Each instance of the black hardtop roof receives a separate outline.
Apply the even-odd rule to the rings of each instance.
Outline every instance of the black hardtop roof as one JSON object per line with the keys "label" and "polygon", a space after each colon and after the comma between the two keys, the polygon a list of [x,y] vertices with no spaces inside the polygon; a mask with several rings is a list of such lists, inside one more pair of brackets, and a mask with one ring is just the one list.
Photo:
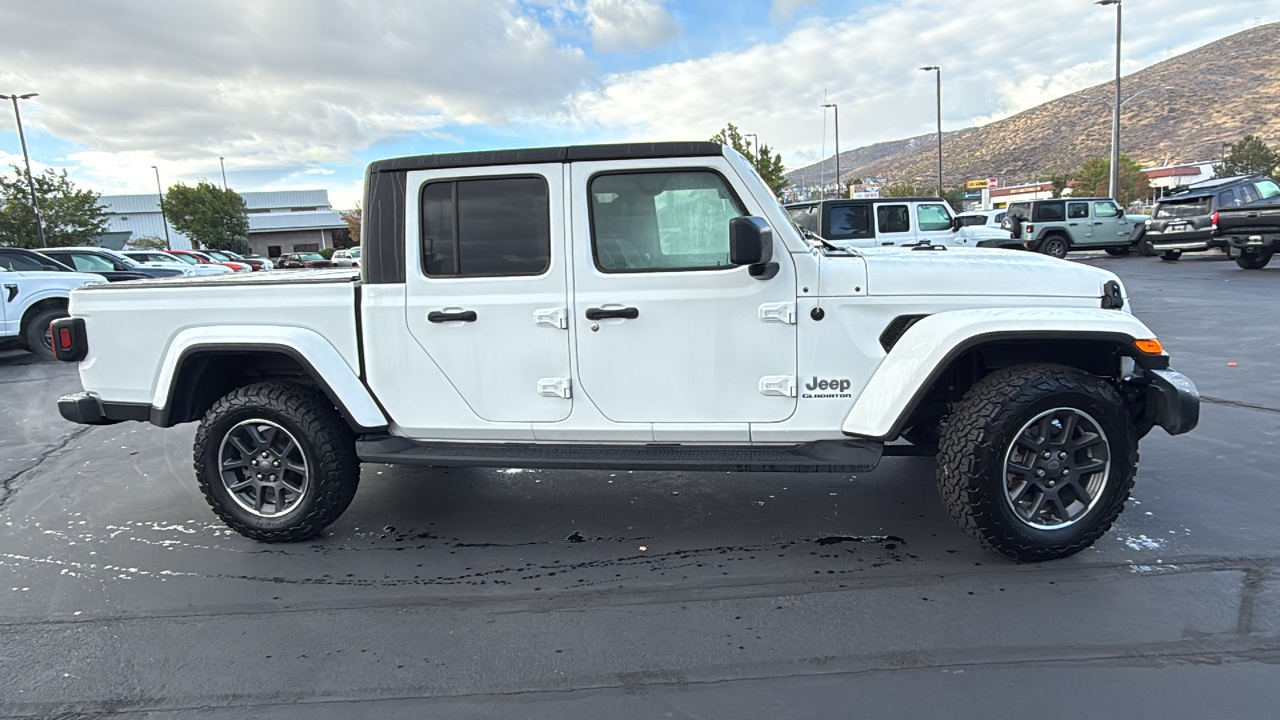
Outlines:
{"label": "black hardtop roof", "polygon": [[1057,198],[1044,198],[1029,200],[1019,200],[1011,201],[1008,205],[1039,203],[1048,202],[1079,201],[1110,201],[1115,202],[1113,198],[1084,196],[1080,197],[1070,196],[1064,196]]}
{"label": "black hardtop roof", "polygon": [[1254,173],[1253,174],[1241,175],[1224,178],[1213,178],[1172,190],[1165,196],[1158,199],[1157,203],[1166,200],[1178,200],[1212,195],[1218,191],[1232,186],[1262,179],[1271,179],[1265,173]]}
{"label": "black hardtop roof", "polygon": [[715,156],[723,155],[723,146],[717,142],[701,141],[697,142],[663,142],[607,144],[484,151],[436,154],[393,158],[375,161],[369,165],[369,173],[396,172],[467,167],[616,160],[651,158]]}
{"label": "black hardtop roof", "polygon": [[814,205],[840,203],[871,203],[894,202],[945,202],[942,198],[936,197],[881,197],[877,198],[841,198],[817,200],[795,201],[783,206],[787,208]]}

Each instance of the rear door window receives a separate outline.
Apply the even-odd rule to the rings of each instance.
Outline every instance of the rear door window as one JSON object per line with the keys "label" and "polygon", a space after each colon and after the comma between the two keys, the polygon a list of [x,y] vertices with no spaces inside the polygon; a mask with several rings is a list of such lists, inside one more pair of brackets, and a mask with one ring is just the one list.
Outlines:
{"label": "rear door window", "polygon": [[1034,215],[1034,221],[1039,222],[1045,222],[1060,221],[1065,219],[1065,210],[1064,203],[1060,201],[1058,202],[1044,202],[1035,206]]}
{"label": "rear door window", "polygon": [[880,205],[876,209],[878,233],[885,234],[910,232],[910,217],[908,205]]}
{"label": "rear door window", "polygon": [[1240,199],[1234,190],[1230,189],[1218,193],[1218,208],[1226,208],[1235,207],[1240,204]]}
{"label": "rear door window", "polygon": [[423,265],[427,275],[434,277],[455,277],[537,275],[546,271],[550,264],[550,206],[548,185],[545,179],[539,176],[477,179],[429,183],[423,188],[421,196],[422,250]]}
{"label": "rear door window", "polygon": [[1073,202],[1068,204],[1068,219],[1087,219],[1089,216],[1088,203],[1082,202]]}
{"label": "rear door window", "polygon": [[850,205],[835,205],[830,207],[827,232],[824,236],[829,239],[849,239],[868,238],[873,236],[873,232],[869,205],[863,203]]}
{"label": "rear door window", "polygon": [[1237,194],[1241,204],[1248,204],[1261,199],[1261,196],[1258,194],[1253,185],[1244,185],[1237,188]]}

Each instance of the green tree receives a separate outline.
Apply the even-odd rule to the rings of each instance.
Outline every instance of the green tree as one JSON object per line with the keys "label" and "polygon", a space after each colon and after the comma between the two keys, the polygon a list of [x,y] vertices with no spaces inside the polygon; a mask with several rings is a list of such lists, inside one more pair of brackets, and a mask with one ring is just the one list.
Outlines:
{"label": "green tree", "polygon": [[[1110,159],[1104,157],[1087,160],[1075,175],[1073,190],[1074,195],[1086,197],[1107,197],[1109,192],[1110,172]],[[1119,181],[1118,195],[1115,199],[1123,206],[1150,196],[1150,183],[1138,164],[1129,159],[1128,155],[1120,154]]]}
{"label": "green tree", "polygon": [[248,254],[249,246],[247,239],[249,227],[246,207],[242,197],[233,190],[224,190],[202,179],[194,188],[178,182],[169,188],[162,204],[172,227],[189,237],[199,247]]}
{"label": "green tree", "polygon": [[1218,166],[1214,177],[1218,178],[1259,173],[1274,176],[1280,169],[1280,151],[1272,150],[1259,138],[1253,135],[1249,135],[1233,145],[1222,163]]}
{"label": "green tree", "polygon": [[784,168],[780,154],[773,153],[768,145],[763,143],[753,150],[750,142],[746,140],[734,124],[730,123],[709,139],[713,142],[717,142],[731,147],[743,155],[752,163],[756,170],[776,196],[789,184],[784,175]]}
{"label": "green tree", "polygon": [[932,193],[908,183],[899,183],[880,188],[880,197],[922,197]]}
{"label": "green tree", "polygon": [[169,244],[164,238],[153,236],[143,236],[136,238],[131,238],[128,242],[129,249],[146,250],[158,250],[162,251],[170,249]]}
{"label": "green tree", "polygon": [[[90,190],[78,189],[64,171],[48,169],[33,178],[42,218],[46,244],[50,247],[93,245],[98,237],[106,231],[106,208],[99,203],[100,195]],[[34,213],[30,201],[30,192],[25,173],[15,166],[12,175],[0,176],[0,246],[39,248],[39,237]]]}
{"label": "green tree", "polygon": [[1052,185],[1052,198],[1061,198],[1063,194],[1072,181],[1070,174],[1059,173],[1050,176],[1047,181]]}

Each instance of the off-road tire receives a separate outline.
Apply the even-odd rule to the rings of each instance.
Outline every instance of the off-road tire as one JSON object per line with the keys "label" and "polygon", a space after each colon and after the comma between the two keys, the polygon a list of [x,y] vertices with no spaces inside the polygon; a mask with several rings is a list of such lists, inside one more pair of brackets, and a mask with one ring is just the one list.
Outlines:
{"label": "off-road tire", "polygon": [[1182,250],[1168,250],[1160,252],[1160,260],[1167,262],[1174,262],[1180,259],[1182,255]]}
{"label": "off-road tire", "polygon": [[1155,249],[1150,239],[1146,237],[1144,233],[1137,241],[1135,245],[1140,255],[1147,257],[1155,257],[1160,254]]}
{"label": "off-road tire", "polygon": [[1060,234],[1055,233],[1047,236],[1040,241],[1039,248],[1039,252],[1060,259],[1065,259],[1070,248],[1070,241],[1065,237]]}
{"label": "off-road tire", "polygon": [[1251,270],[1263,269],[1271,260],[1273,256],[1273,251],[1269,250],[1268,251],[1256,252],[1242,251],[1239,257],[1235,258],[1235,261],[1240,268]]}
{"label": "off-road tire", "polygon": [[1116,257],[1127,256],[1130,254],[1131,250],[1130,246],[1121,246],[1117,247],[1109,247],[1105,248],[1105,251],[1108,255]]}
{"label": "off-road tire", "polygon": [[[217,516],[232,529],[245,536],[263,542],[290,542],[314,537],[339,517],[351,503],[359,482],[359,462],[355,452],[354,434],[333,406],[321,393],[301,385],[284,382],[267,382],[237,388],[216,402],[203,417],[194,442],[194,467],[201,490]],[[267,420],[284,428],[296,439],[306,459],[309,481],[301,501],[290,511],[277,517],[262,517],[247,511],[234,501],[221,476],[218,457],[223,437],[240,422],[256,419]]]}
{"label": "off-road tire", "polygon": [[32,317],[23,330],[23,343],[28,350],[41,361],[52,361],[56,359],[52,345],[50,326],[55,320],[69,316],[67,310],[63,308],[49,308],[38,312]]}
{"label": "off-road tire", "polygon": [[[941,497],[949,514],[962,530],[991,550],[1018,561],[1041,561],[1069,556],[1093,544],[1113,525],[1130,494],[1138,461],[1137,437],[1121,397],[1111,382],[1073,368],[1048,364],[1028,364],[995,371],[975,384],[955,406],[943,431],[937,461],[937,476]],[[1110,443],[1110,469],[1098,501],[1072,524],[1048,531],[1030,526],[1015,514],[1005,493],[1005,458],[1011,443],[1024,424],[1046,410],[1064,407],[1081,409],[1095,419]]]}

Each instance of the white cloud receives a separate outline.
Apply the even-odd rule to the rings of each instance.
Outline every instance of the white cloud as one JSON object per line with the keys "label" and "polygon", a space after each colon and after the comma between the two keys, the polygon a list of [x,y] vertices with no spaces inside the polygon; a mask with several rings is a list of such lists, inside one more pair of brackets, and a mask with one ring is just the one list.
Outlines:
{"label": "white cloud", "polygon": [[429,133],[448,122],[502,124],[510,112],[550,111],[594,76],[592,66],[580,49],[562,46],[514,0],[401,0],[370,7],[352,2],[329,2],[324,5],[230,0],[215,4],[144,0],[106,4],[82,0],[60,4],[56,12],[33,12],[22,3],[0,5],[0,26],[6,27],[6,42],[0,46],[0,87],[39,90],[38,102],[23,108],[32,127],[88,149],[69,157],[106,187],[129,184],[139,171],[157,163],[184,178],[226,155],[240,168],[283,173],[350,159],[350,153],[405,135]]}
{"label": "white cloud", "polygon": [[[1090,4],[1038,3],[1033,13],[1025,3],[1008,0],[972,0],[960,14],[948,0],[907,0],[876,5],[842,18],[810,18],[779,41],[677,63],[608,76],[601,87],[579,93],[563,119],[600,128],[618,139],[694,139],[706,137],[731,121],[781,152],[790,166],[819,155],[823,144],[822,96],[840,105],[842,149],[932,132],[934,124],[934,78],[916,69],[923,65],[942,65],[944,127],[957,129],[999,118],[1109,79],[1113,70],[1114,14]],[[1126,0],[1125,68],[1128,72],[1256,24],[1253,15],[1280,13],[1280,0],[1240,0],[1232,14],[1241,19],[1226,25],[1198,0]],[[829,120],[825,147],[832,150]]]}
{"label": "white cloud", "polygon": [[679,35],[680,27],[661,4],[652,0],[586,0],[587,21],[595,48],[604,52],[650,48],[669,40]]}

